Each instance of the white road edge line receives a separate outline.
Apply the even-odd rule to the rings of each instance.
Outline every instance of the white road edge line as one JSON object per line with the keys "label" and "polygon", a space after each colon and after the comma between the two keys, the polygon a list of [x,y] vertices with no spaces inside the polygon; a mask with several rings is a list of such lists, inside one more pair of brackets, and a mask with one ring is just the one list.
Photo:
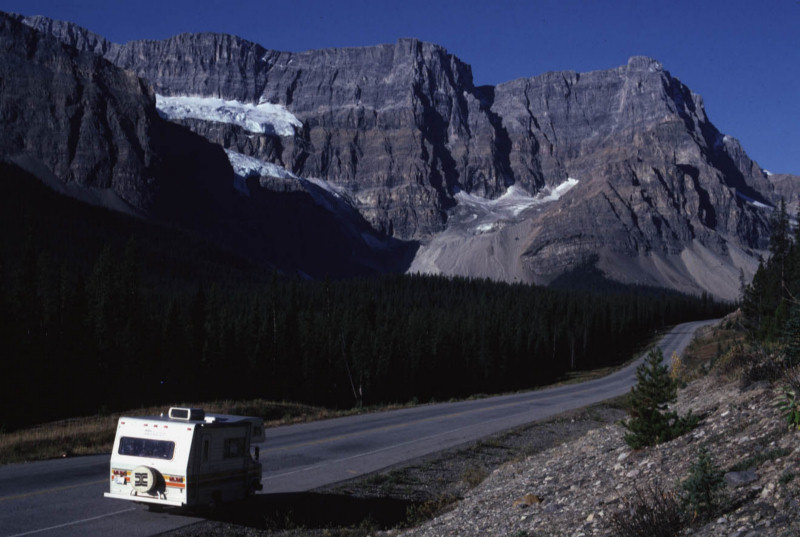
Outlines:
{"label": "white road edge line", "polygon": [[8,537],[20,537],[44,532],[92,521],[128,512],[137,510],[137,506],[126,509],[93,517],[78,520],[62,524],[39,529],[7,536]]}

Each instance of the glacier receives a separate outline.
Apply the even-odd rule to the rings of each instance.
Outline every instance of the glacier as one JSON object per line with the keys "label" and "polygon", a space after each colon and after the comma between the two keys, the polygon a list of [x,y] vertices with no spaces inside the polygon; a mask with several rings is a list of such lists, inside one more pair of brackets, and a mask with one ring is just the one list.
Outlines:
{"label": "glacier", "polygon": [[299,177],[277,164],[271,163],[227,149],[224,150],[235,173],[234,182],[234,188],[238,191],[248,196],[251,194],[246,184],[246,180],[251,177],[270,177],[282,179],[291,179],[301,181]]}
{"label": "glacier", "polygon": [[[273,178],[297,181],[312,197],[317,204],[336,214],[344,214],[342,207],[347,206],[348,210],[352,211],[352,198],[344,187],[333,185],[327,181],[316,178],[307,178],[301,177],[276,164],[264,161],[229,149],[224,149],[234,172],[234,188],[241,193],[250,196],[250,191],[246,183],[247,178]],[[259,180],[260,185],[265,187],[265,181]]]}
{"label": "glacier", "polygon": [[[493,224],[495,219],[512,219],[528,208],[544,203],[556,201],[567,192],[578,184],[578,179],[569,178],[553,188],[546,188],[532,197],[523,189],[515,185],[510,186],[503,195],[496,199],[486,199],[461,191],[457,192],[454,197],[459,204],[476,212],[472,214],[476,220],[480,214],[491,217],[493,221],[488,224]],[[482,231],[488,231],[492,226],[482,222],[478,227]]]}
{"label": "glacier", "polygon": [[245,103],[234,100],[225,100],[214,97],[190,96],[167,96],[156,94],[156,108],[162,118],[169,120],[196,119],[236,125],[254,134],[273,134],[281,136],[291,136],[295,134],[295,129],[302,128],[302,122],[287,109],[283,105],[264,102],[257,104]]}

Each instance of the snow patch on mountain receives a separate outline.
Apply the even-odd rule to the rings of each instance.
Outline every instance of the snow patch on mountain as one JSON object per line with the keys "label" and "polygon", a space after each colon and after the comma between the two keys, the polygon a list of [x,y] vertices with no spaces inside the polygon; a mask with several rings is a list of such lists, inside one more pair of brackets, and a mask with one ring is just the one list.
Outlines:
{"label": "snow patch on mountain", "polygon": [[233,100],[225,100],[213,97],[189,96],[165,96],[156,94],[156,107],[161,117],[168,120],[195,119],[225,123],[239,126],[251,133],[260,134],[273,134],[281,136],[293,136],[296,128],[302,128],[302,122],[282,105],[264,102],[258,104],[246,103]]}
{"label": "snow patch on mountain", "polygon": [[556,201],[578,184],[578,179],[568,178],[567,180],[553,188],[546,188],[532,196],[523,189],[515,185],[510,186],[503,195],[496,199],[486,199],[461,191],[457,192],[454,197],[461,207],[472,212],[471,219],[474,223],[474,229],[481,234],[495,230],[503,220],[512,220],[518,217],[523,211],[540,204]]}
{"label": "snow patch on mountain", "polygon": [[763,209],[775,209],[771,206],[758,201],[750,197],[745,195],[738,191],[736,191],[736,196],[742,199],[755,207]]}
{"label": "snow patch on mountain", "polygon": [[[234,187],[238,191],[248,196],[250,192],[246,182],[248,178],[272,178],[297,181],[312,197],[317,204],[333,213],[345,216],[353,212],[352,199],[348,191],[343,187],[318,178],[308,178],[300,177],[278,165],[227,149],[225,150],[235,174]],[[266,182],[262,180],[258,182],[264,187]]]}
{"label": "snow patch on mountain", "polygon": [[358,211],[354,208],[352,196],[346,188],[340,185],[335,185],[323,179],[300,177],[278,165],[227,149],[226,154],[234,171],[234,188],[245,196],[250,196],[250,190],[246,181],[251,178],[259,179],[259,184],[263,187],[268,187],[268,178],[296,181],[318,206],[338,216],[354,237],[359,237],[367,247],[373,250],[391,250],[391,243],[386,238],[369,229],[363,230],[358,223],[361,219]]}
{"label": "snow patch on mountain", "polygon": [[273,163],[266,162],[256,158],[226,149],[225,151],[227,155],[235,174],[234,181],[234,188],[238,191],[248,196],[251,194],[245,180],[251,177],[259,178],[262,177],[271,177],[281,179],[289,179],[300,180],[300,178],[291,172],[280,166]]}
{"label": "snow patch on mountain", "polygon": [[348,190],[344,187],[340,185],[335,185],[326,180],[315,178],[305,178],[304,180],[315,185],[316,186],[337,198],[341,199],[352,205],[352,198]]}

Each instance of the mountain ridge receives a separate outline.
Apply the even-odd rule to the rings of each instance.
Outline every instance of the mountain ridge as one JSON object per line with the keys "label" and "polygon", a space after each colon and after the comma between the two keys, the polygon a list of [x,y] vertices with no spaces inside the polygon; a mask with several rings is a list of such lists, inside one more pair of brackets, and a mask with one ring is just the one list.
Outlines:
{"label": "mountain ridge", "polygon": [[[394,44],[289,53],[269,50],[248,40],[224,34],[184,34],[163,40],[114,44],[71,23],[17,16],[23,22],[76,46],[96,52],[151,83],[157,96],[191,95],[282,107],[302,124],[289,135],[250,132],[239,126],[202,119],[172,119],[226,149],[285,169],[296,177],[321,179],[363,218],[379,241],[390,238],[421,245],[410,270],[546,284],[560,274],[592,260],[607,276],[624,282],[666,286],[690,293],[708,292],[730,300],[737,298],[741,279],[749,279],[765,250],[769,231],[768,208],[780,197],[766,173],[748,157],[737,140],[720,133],[707,117],[702,99],[651,58],[634,56],[615,69],[588,72],[556,71],[491,86],[475,86],[470,66],[438,45],[402,38]],[[513,187],[532,198],[543,197],[570,179],[578,184],[557,200],[529,205],[512,215],[471,227],[468,221],[485,218],[459,200],[459,192],[497,201]],[[780,194],[796,196],[797,180],[782,180]],[[276,178],[260,177],[259,188],[274,188]]]}
{"label": "mountain ridge", "polygon": [[[232,187],[237,179],[224,149],[177,123],[163,120],[156,109],[156,94],[144,80],[89,51],[81,51],[22,24],[17,18],[0,14],[0,38],[6,50],[0,65],[4,83],[0,96],[4,132],[0,138],[0,158],[22,166],[53,189],[86,202],[191,230],[268,268],[322,278],[383,273],[399,262],[395,258],[407,255],[404,244],[395,248],[392,239],[374,241],[386,250],[368,247],[361,233],[369,235],[368,226],[359,221],[337,219],[313,200],[313,195],[303,190],[281,194],[258,188],[250,200],[243,200]],[[349,244],[347,251],[339,246]]]}

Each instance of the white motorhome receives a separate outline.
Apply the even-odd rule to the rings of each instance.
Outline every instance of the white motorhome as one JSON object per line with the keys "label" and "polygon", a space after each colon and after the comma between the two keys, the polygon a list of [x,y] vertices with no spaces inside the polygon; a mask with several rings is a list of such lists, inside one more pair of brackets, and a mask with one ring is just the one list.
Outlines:
{"label": "white motorhome", "polygon": [[120,417],[110,462],[110,488],[105,497],[172,507],[209,505],[242,499],[261,488],[262,464],[258,462],[259,448],[255,446],[251,454],[251,445],[264,439],[263,421],[257,418],[229,415],[207,414],[201,409],[172,407],[167,416],[149,417]]}

